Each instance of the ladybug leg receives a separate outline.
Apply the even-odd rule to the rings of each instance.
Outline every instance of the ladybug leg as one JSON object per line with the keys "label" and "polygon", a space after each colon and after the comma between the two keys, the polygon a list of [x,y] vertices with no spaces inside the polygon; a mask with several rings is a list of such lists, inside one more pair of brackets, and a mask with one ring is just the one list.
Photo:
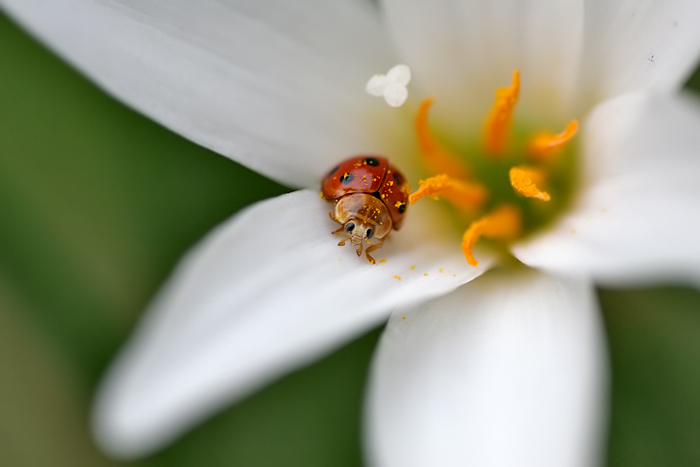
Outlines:
{"label": "ladybug leg", "polygon": [[338,246],[344,246],[349,237],[347,237],[343,239],[338,243]]}
{"label": "ladybug leg", "polygon": [[375,264],[376,262],[374,258],[369,254],[382,246],[385,240],[386,239],[382,239],[381,241],[368,247],[365,253],[367,259],[371,264]]}

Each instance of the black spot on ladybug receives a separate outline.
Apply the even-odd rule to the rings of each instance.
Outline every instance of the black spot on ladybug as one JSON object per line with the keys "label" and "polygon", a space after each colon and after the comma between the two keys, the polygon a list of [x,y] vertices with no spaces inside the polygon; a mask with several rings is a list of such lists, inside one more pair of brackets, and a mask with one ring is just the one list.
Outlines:
{"label": "black spot on ladybug", "polygon": [[363,162],[367,165],[374,167],[378,166],[379,165],[379,161],[375,158],[365,158]]}
{"label": "black spot on ladybug", "polygon": [[352,173],[346,173],[340,178],[340,182],[346,185],[351,182],[354,178],[354,174]]}
{"label": "black spot on ladybug", "polygon": [[395,172],[393,173],[393,177],[398,186],[402,185],[403,181],[400,175],[396,175],[398,174]]}
{"label": "black spot on ladybug", "polygon": [[401,203],[398,207],[398,212],[401,214],[405,213],[406,207],[405,203]]}
{"label": "black spot on ladybug", "polygon": [[340,167],[339,165],[334,168],[328,173],[327,177],[329,177],[335,173],[339,168]]}

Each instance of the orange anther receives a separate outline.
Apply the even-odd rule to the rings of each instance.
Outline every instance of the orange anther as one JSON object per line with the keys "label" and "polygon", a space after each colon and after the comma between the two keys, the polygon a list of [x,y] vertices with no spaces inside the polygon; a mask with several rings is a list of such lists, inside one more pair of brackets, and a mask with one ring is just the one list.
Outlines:
{"label": "orange anther", "polygon": [[448,175],[442,174],[430,178],[426,180],[421,180],[419,189],[408,197],[411,203],[411,205],[426,195],[435,199],[441,195],[458,208],[468,213],[472,213],[481,207],[488,197],[488,193],[485,187],[475,182],[467,182],[449,177]]}
{"label": "orange anther", "polygon": [[540,190],[537,185],[544,183],[545,178],[545,174],[542,170],[534,168],[522,166],[511,167],[509,172],[510,182],[517,193],[529,198],[536,198],[545,201],[550,201],[550,195],[546,192]]}
{"label": "orange anther", "polygon": [[468,263],[473,266],[478,266],[478,262],[473,255],[473,248],[475,243],[481,236],[506,241],[514,240],[519,234],[522,226],[522,220],[520,211],[515,207],[511,205],[502,205],[489,214],[473,222],[464,234],[462,242],[462,250]]}
{"label": "orange anther", "polygon": [[519,70],[514,70],[511,85],[508,87],[501,87],[496,92],[495,101],[486,121],[484,136],[484,143],[487,152],[492,155],[500,155],[506,148],[509,130],[511,125],[513,111],[518,101],[520,84]]}
{"label": "orange anther", "polygon": [[434,98],[427,98],[421,102],[416,116],[415,127],[420,151],[424,161],[432,173],[445,173],[455,178],[459,178],[463,179],[467,177],[468,172],[465,166],[457,160],[455,156],[445,149],[435,141],[428,127],[428,112],[434,101]]}
{"label": "orange anther", "polygon": [[546,161],[553,155],[564,147],[575,135],[578,128],[578,124],[576,120],[572,120],[566,127],[564,131],[558,134],[553,134],[545,132],[539,134],[534,137],[530,143],[528,148],[528,152],[531,159],[539,161]]}

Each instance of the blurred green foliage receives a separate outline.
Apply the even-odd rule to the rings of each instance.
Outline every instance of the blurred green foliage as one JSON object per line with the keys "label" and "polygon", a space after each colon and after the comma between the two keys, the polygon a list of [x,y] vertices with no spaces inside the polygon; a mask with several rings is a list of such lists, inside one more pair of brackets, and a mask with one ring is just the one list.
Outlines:
{"label": "blurred green foliage", "polygon": [[[126,465],[155,466],[356,466],[361,464],[360,438],[362,402],[367,366],[380,331],[373,331],[320,362],[287,377],[220,414],[157,455],[138,462],[122,463],[105,458],[92,443],[88,430],[91,396],[107,364],[130,332],[139,315],[180,256],[215,225],[252,202],[288,191],[231,161],[180,138],[110,98],[0,15],[0,346],[0,466],[93,466]],[[613,380],[609,456],[611,466],[687,466],[700,464],[700,293],[682,288],[601,291],[611,354]],[[698,74],[690,83],[700,89]]]}

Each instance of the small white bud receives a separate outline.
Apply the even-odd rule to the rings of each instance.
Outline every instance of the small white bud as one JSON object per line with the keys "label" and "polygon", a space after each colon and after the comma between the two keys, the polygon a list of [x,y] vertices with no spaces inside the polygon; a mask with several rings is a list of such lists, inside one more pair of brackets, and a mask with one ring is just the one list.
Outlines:
{"label": "small white bud", "polygon": [[406,100],[408,96],[407,84],[410,82],[411,76],[410,68],[407,65],[399,64],[390,69],[386,75],[378,74],[370,78],[366,86],[366,91],[371,95],[377,97],[383,96],[386,102],[393,107],[400,107]]}

